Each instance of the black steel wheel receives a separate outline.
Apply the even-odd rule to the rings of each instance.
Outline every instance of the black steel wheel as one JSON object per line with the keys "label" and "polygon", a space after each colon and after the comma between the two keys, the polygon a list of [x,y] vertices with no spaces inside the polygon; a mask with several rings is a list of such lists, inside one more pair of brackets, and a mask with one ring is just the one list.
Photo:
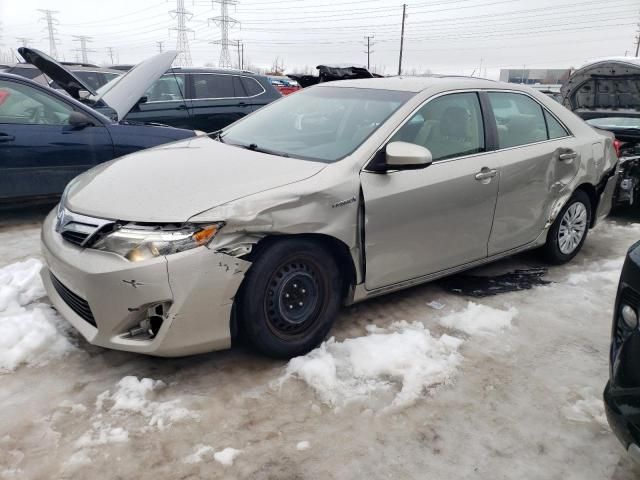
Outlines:
{"label": "black steel wheel", "polygon": [[256,348],[270,356],[287,358],[305,353],[319,344],[327,335],[341,304],[342,282],[335,259],[316,242],[305,239],[288,238],[274,242],[261,252],[247,273],[236,301],[236,306],[242,333]]}

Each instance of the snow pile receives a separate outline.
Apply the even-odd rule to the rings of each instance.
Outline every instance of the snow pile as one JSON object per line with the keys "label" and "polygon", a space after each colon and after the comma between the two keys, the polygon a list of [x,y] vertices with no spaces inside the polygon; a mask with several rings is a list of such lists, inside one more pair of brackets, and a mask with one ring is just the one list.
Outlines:
{"label": "snow pile", "polygon": [[301,441],[297,443],[296,448],[298,451],[302,451],[306,450],[310,448],[310,442],[308,441]]}
{"label": "snow pile", "polygon": [[0,371],[14,371],[20,364],[43,365],[52,359],[63,355],[74,348],[56,326],[60,319],[51,308],[43,304],[33,302],[46,294],[39,275],[42,263],[34,258],[0,268]]}
{"label": "snow pile", "polygon": [[491,335],[511,326],[511,323],[518,313],[517,309],[512,307],[507,310],[500,310],[484,305],[474,303],[470,301],[465,309],[461,311],[451,313],[440,319],[440,324],[445,327],[455,329],[466,333],[470,335]]}
{"label": "snow pile", "polygon": [[591,262],[588,266],[586,270],[569,274],[566,281],[571,285],[578,285],[593,281],[605,281],[610,283],[617,284],[619,280],[620,275],[624,261],[624,257],[617,259]]}
{"label": "snow pile", "polygon": [[114,428],[99,421],[93,423],[93,428],[82,436],[76,441],[76,446],[81,448],[99,446],[114,443],[123,443],[129,440],[128,431],[120,427],[116,427]]}
{"label": "snow pile", "polygon": [[609,428],[605,413],[603,400],[587,392],[583,392],[580,399],[568,406],[564,408],[564,413],[566,418],[572,421],[587,423],[594,422],[605,428]]}
{"label": "snow pile", "polygon": [[148,378],[139,379],[134,376],[128,376],[123,378],[118,382],[116,391],[112,394],[108,390],[99,395],[96,401],[96,408],[99,412],[104,409],[105,403],[112,403],[109,412],[113,414],[119,414],[136,413],[148,418],[148,425],[156,427],[161,430],[175,422],[186,419],[198,418],[196,414],[181,406],[179,399],[168,401],[156,401],[152,400],[162,390],[166,389],[166,383]]}
{"label": "snow pile", "polygon": [[183,459],[183,463],[190,464],[194,464],[202,462],[204,459],[204,457],[214,453],[214,449],[210,445],[198,444],[194,453],[189,455]]}
{"label": "snow pile", "polygon": [[232,466],[235,459],[242,451],[229,447],[227,447],[221,451],[214,453],[214,459],[219,463],[225,466]]}
{"label": "snow pile", "polygon": [[341,406],[354,400],[365,399],[376,392],[387,391],[397,391],[390,407],[403,407],[411,405],[430,387],[446,382],[451,378],[462,359],[458,351],[462,340],[446,335],[436,339],[419,321],[411,324],[404,322],[394,322],[387,330],[372,326],[367,327],[369,335],[339,342],[332,338],[306,355],[290,360],[281,383],[292,377],[301,379],[314,389],[323,402],[332,406]]}

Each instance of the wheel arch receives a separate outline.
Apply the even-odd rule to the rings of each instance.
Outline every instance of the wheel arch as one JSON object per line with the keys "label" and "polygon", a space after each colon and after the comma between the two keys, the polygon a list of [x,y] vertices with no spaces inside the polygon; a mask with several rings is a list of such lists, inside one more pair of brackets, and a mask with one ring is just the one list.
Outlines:
{"label": "wheel arch", "polygon": [[574,191],[583,191],[588,197],[590,201],[591,211],[590,228],[594,227],[596,219],[596,214],[598,206],[599,201],[599,197],[596,190],[595,186],[589,183],[583,183],[577,187]]}

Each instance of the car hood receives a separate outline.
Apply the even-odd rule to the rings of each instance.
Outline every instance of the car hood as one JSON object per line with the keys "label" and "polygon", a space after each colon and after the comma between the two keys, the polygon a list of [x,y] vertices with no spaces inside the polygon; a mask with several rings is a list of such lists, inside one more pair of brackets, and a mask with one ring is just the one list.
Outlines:
{"label": "car hood", "polygon": [[80,90],[87,90],[91,95],[96,95],[96,91],[90,86],[64,66],[48,55],[36,49],[25,47],[19,47],[18,52],[26,62],[33,65],[53,80],[73,98],[80,99]]}
{"label": "car hood", "polygon": [[574,71],[561,89],[562,102],[564,106],[586,120],[595,118],[618,117],[630,116],[635,117],[640,116],[640,93],[636,87],[640,81],[640,59],[623,57],[599,60],[589,63]]}
{"label": "car hood", "polygon": [[123,75],[115,78],[96,91],[76,75],[54,59],[39,50],[25,47],[21,47],[17,50],[25,60],[38,68],[55,82],[75,99],[80,99],[79,90],[87,90],[90,94],[90,100],[97,103],[101,101],[116,112],[118,121],[124,119],[129,112],[138,102],[146,90],[170,68],[178,52],[174,51],[168,51],[147,59],[137,65]]}
{"label": "car hood", "polygon": [[123,75],[112,80],[98,89],[96,96],[91,98],[96,101],[101,100],[117,112],[118,120],[122,120],[138,102],[151,85],[163,75],[171,66],[178,53],[177,51],[168,51],[152,57],[138,64]]}
{"label": "car hood", "polygon": [[138,152],[98,166],[84,173],[71,182],[67,190],[65,206],[73,212],[94,217],[126,221],[168,223],[183,222],[201,212],[250,195],[306,179],[320,172],[327,165],[322,163],[275,156],[223,144],[206,135]]}

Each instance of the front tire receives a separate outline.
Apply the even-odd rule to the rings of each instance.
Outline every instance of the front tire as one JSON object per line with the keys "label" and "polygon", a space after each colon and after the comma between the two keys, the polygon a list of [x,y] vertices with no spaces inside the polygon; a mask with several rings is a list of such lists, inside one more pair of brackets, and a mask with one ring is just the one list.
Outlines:
{"label": "front tire", "polygon": [[323,341],[329,332],[340,307],[343,284],[336,260],[319,243],[306,239],[292,239],[277,240],[262,250],[247,273],[237,299],[238,318],[242,334],[256,349],[269,356],[279,358],[289,358],[307,353]]}
{"label": "front tire", "polygon": [[562,209],[548,232],[547,241],[543,248],[543,252],[546,258],[550,263],[557,264],[562,264],[567,262],[574,258],[581,249],[586,239],[591,221],[591,202],[587,194],[581,190],[577,190]]}

